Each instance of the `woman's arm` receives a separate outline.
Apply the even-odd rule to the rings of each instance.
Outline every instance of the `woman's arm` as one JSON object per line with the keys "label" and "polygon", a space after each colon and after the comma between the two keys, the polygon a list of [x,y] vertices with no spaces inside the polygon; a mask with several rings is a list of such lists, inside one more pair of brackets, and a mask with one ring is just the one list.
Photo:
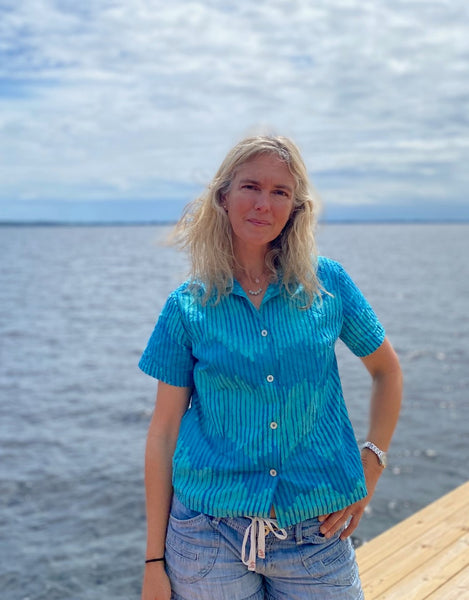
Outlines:
{"label": "woman's arm", "polygon": [[[402,387],[402,375],[398,358],[387,337],[380,348],[370,355],[361,359],[372,377],[372,388],[370,418],[370,423],[367,440],[371,441],[384,451],[388,450],[397,423],[401,405]],[[376,458],[375,454],[368,450],[363,451],[370,454]]]}
{"label": "woman's arm", "polygon": [[[388,339],[386,337],[384,342],[376,351],[361,359],[372,377],[372,386],[370,412],[370,421],[367,440],[372,442],[382,450],[387,451],[398,420],[402,394],[402,375],[398,358]],[[341,535],[342,540],[351,535],[358,525],[366,506],[370,501],[383,468],[379,463],[376,455],[370,449],[363,449],[362,454],[362,459],[368,493],[365,498],[343,510],[319,518],[323,521],[320,531],[328,537],[332,535],[350,519],[350,522]]]}
{"label": "woman's arm", "polygon": [[[166,531],[172,495],[172,460],[178,436],[181,419],[187,409],[191,392],[190,388],[173,386],[159,381],[155,408],[148,432],[145,457],[145,481],[147,525],[147,539],[146,558],[150,559],[164,557]],[[142,600],[169,600],[171,594],[169,581],[166,575],[163,562],[153,562],[145,564],[145,569],[142,593]]]}

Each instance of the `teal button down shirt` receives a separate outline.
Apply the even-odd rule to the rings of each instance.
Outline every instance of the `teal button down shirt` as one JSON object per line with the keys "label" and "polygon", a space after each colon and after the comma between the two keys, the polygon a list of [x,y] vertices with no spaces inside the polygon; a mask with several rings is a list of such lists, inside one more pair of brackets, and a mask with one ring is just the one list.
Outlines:
{"label": "teal button down shirt", "polygon": [[319,258],[318,277],[327,292],[307,310],[299,308],[305,302],[300,289],[294,297],[287,297],[278,283],[269,285],[259,310],[254,307],[236,280],[232,291],[217,304],[208,302],[205,307],[185,283],[169,296],[139,363],[144,372],[171,385],[192,387],[191,403],[182,420],[173,463],[173,487],[178,498],[190,508],[216,517],[249,516],[268,517],[273,504],[280,528],[341,509],[365,496],[366,490],[360,455],[344,401],[335,354],[335,344],[340,337],[356,356],[367,356],[383,343],[385,333],[370,305],[342,267],[329,259]]}

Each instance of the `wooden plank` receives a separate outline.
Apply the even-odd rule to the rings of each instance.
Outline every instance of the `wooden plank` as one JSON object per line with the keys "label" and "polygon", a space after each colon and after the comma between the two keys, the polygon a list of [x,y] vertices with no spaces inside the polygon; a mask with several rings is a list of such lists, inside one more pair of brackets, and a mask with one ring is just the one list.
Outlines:
{"label": "wooden plank", "polygon": [[401,548],[417,539],[431,528],[448,518],[448,513],[453,513],[460,511],[464,514],[469,514],[469,481],[447,494],[398,524],[357,549],[357,557],[362,577],[366,574],[367,570],[378,564],[382,566],[387,559]]}
{"label": "wooden plank", "polygon": [[457,589],[457,593],[454,598],[469,600],[469,587],[466,582],[469,571],[469,481],[462,485],[372,540],[357,550],[357,558],[366,600],[395,600],[405,598],[411,600],[449,600],[449,590]]}
{"label": "wooden plank", "polygon": [[445,584],[436,590],[424,600],[469,600],[469,568],[466,568],[459,573]]}
{"label": "wooden plank", "polygon": [[361,579],[366,598],[381,598],[384,593],[395,586],[405,577],[419,569],[439,554],[446,551],[459,540],[466,530],[460,523],[460,513],[456,512],[447,517],[446,521],[440,523],[434,528],[428,530],[412,542],[403,545],[383,562],[378,563],[369,569]]}
{"label": "wooden plank", "polygon": [[439,553],[403,578],[394,586],[378,596],[379,600],[402,600],[402,598],[409,598],[413,600],[425,600],[466,569],[469,573],[469,528],[467,528],[464,535],[453,544]]}

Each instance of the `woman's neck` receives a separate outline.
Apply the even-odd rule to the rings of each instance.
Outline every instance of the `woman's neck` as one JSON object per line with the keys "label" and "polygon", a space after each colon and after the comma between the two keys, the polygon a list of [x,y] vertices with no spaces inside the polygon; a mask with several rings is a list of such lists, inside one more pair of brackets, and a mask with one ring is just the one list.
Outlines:
{"label": "woman's neck", "polygon": [[259,278],[265,274],[265,258],[267,250],[265,247],[252,247],[247,246],[239,248],[235,248],[235,277],[247,277],[251,279]]}
{"label": "woman's neck", "polygon": [[246,293],[249,299],[255,307],[259,309],[269,283],[270,277],[266,269],[265,261],[266,249],[261,248],[257,247],[246,247],[235,253],[236,267],[235,265],[234,275]]}

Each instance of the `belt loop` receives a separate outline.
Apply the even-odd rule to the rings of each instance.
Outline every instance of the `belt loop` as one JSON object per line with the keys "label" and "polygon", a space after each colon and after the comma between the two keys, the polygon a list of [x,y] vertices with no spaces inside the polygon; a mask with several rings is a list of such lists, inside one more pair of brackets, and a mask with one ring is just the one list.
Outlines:
{"label": "belt loop", "polygon": [[303,544],[303,526],[302,522],[300,522],[295,525],[295,536],[297,545]]}
{"label": "belt loop", "polygon": [[222,519],[218,517],[208,516],[209,520],[209,522],[213,527],[217,529],[221,520]]}

